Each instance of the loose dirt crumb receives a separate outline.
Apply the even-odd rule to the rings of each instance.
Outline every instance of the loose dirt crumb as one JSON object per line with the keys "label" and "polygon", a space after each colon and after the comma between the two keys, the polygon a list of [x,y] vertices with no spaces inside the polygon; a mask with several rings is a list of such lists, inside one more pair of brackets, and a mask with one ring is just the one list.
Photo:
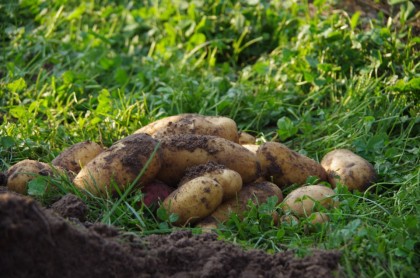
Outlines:
{"label": "loose dirt crumb", "polygon": [[67,194],[60,199],[56,202],[52,204],[51,209],[55,212],[57,213],[64,218],[75,218],[79,220],[80,222],[84,222],[85,221],[88,210],[88,208],[86,204],[78,197],[72,194]]}

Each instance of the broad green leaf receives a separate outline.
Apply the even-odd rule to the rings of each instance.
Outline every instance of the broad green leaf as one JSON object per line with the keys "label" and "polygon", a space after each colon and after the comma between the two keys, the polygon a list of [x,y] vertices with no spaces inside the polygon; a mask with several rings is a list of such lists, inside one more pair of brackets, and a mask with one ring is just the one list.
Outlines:
{"label": "broad green leaf", "polygon": [[48,186],[48,182],[44,177],[40,176],[32,180],[28,183],[28,195],[33,196],[39,196],[39,197],[44,195],[46,190]]}

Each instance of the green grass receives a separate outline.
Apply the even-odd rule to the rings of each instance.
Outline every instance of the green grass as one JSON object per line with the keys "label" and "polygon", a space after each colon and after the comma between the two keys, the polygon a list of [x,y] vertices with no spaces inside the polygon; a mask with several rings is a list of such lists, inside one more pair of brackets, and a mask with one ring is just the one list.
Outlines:
{"label": "green grass", "polygon": [[[390,1],[404,3],[394,7],[391,19],[380,12],[377,18],[368,18],[331,7],[332,1],[314,1],[313,9],[304,1],[139,1],[22,1],[0,2],[0,171],[25,158],[49,162],[64,149],[74,143],[89,139],[108,146],[142,126],[161,117],[188,112],[232,117],[239,127],[256,135],[260,141],[279,140],[295,150],[319,161],[325,153],[335,148],[348,148],[373,163],[379,175],[378,181],[366,193],[349,193],[343,188],[338,188],[341,207],[329,213],[332,221],[310,233],[305,232],[304,224],[274,227],[271,222],[271,211],[278,210],[271,202],[259,208],[251,207],[243,222],[234,217],[218,231],[221,237],[248,247],[262,248],[270,253],[292,248],[302,255],[312,248],[338,249],[343,252],[341,266],[348,277],[413,277],[420,266],[420,160],[420,75],[419,38],[412,24],[419,17],[410,1]],[[140,195],[120,193],[120,199],[103,199],[79,193],[65,177],[52,181],[59,189],[51,195],[72,192],[83,198],[90,207],[90,220],[108,223],[139,234],[168,233],[171,229],[172,216],[159,209],[157,216],[139,203]],[[42,190],[44,182],[39,180],[32,184],[34,195],[50,201]]]}

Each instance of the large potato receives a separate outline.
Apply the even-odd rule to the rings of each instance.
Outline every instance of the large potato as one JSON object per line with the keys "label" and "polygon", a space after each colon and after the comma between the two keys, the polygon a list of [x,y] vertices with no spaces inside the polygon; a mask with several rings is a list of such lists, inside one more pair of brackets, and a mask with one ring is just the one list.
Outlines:
{"label": "large potato", "polygon": [[238,142],[237,124],[230,118],[218,116],[205,116],[197,114],[182,114],[180,115],[172,116],[161,119],[151,123],[139,129],[134,133],[145,133],[149,134],[155,138],[159,138],[181,134],[211,135],[221,137],[234,142]]}
{"label": "large potato", "polygon": [[[84,189],[96,195],[103,195],[114,191],[113,182],[117,185],[119,189],[123,191],[134,181],[148,161],[157,145],[158,141],[146,134],[141,133],[128,136],[118,141],[109,148],[98,155],[85,166],[81,170],[75,178],[73,182],[78,188]],[[148,167],[139,180],[138,187],[153,180],[160,169],[161,163],[161,153],[159,148]]]}
{"label": "large potato", "polygon": [[185,225],[189,223],[193,223],[198,221],[209,215],[221,204],[223,196],[223,189],[221,185],[211,178],[205,177],[198,177],[183,184],[166,198],[162,204],[165,209],[170,213],[174,213],[179,216],[178,220],[173,224],[178,225]]}
{"label": "large potato", "polygon": [[8,169],[6,173],[7,181],[7,186],[9,190],[22,194],[27,194],[28,184],[30,181],[38,176],[49,176],[53,174],[53,169],[46,163],[41,162],[33,160],[25,159],[15,164]]}
{"label": "large potato", "polygon": [[96,156],[103,151],[103,148],[98,144],[94,142],[88,141],[84,141],[86,142],[81,142],[73,145],[65,150],[61,153],[52,161],[52,165],[60,167],[68,171],[73,172],[77,174],[81,169],[83,167]]}
{"label": "large potato", "polygon": [[377,175],[372,165],[368,161],[348,150],[344,149],[337,149],[326,154],[322,159],[321,164],[327,172],[328,174],[330,184],[335,187],[337,182],[340,182],[346,186],[351,190],[365,191],[372,183],[376,181]]}
{"label": "large potato", "polygon": [[257,182],[245,185],[242,189],[238,192],[237,197],[231,199],[223,202],[217,209],[200,224],[198,224],[199,227],[214,226],[214,223],[223,223],[227,221],[231,213],[236,213],[241,219],[243,212],[247,209],[248,201],[250,200],[257,205],[266,202],[269,197],[273,196],[277,196],[279,203],[283,201],[283,195],[281,189],[276,185],[270,182],[265,181],[263,182]]}
{"label": "large potato", "polygon": [[212,161],[224,165],[228,168],[240,174],[244,183],[250,183],[257,179],[260,175],[260,166],[255,154],[238,144],[223,138],[207,135],[200,135],[187,134],[183,135],[178,135],[167,137],[161,139],[163,160],[162,167],[157,178],[169,185],[174,186],[181,180],[187,168],[206,163]]}
{"label": "large potato", "polygon": [[327,209],[338,206],[338,202],[333,199],[335,192],[331,188],[321,185],[308,185],[296,189],[289,193],[284,200],[283,210],[292,212],[295,215],[299,217],[305,217],[316,211],[316,206],[319,205]]}
{"label": "large potato", "polygon": [[236,196],[236,193],[240,191],[243,185],[241,176],[235,171],[228,169],[223,165],[212,162],[188,168],[185,175],[180,182],[180,185],[189,181],[197,177],[202,176],[208,177],[213,179],[221,185],[223,189],[223,200],[227,200],[232,198]]}
{"label": "large potato", "polygon": [[294,184],[303,185],[309,176],[315,176],[323,181],[327,181],[327,173],[320,164],[313,160],[290,149],[281,143],[273,142],[266,142],[260,146],[257,152],[257,156],[261,164],[261,167],[267,178],[272,177],[273,182],[281,188]]}

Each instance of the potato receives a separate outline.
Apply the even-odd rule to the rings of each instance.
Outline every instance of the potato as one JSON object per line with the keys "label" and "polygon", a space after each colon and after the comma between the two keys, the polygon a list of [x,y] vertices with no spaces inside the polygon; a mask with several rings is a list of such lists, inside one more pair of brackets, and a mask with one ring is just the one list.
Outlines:
{"label": "potato", "polygon": [[171,186],[175,186],[181,179],[184,175],[187,168],[206,163],[212,161],[224,165],[228,168],[240,174],[244,183],[249,183],[257,179],[260,175],[260,166],[258,161],[256,155],[251,152],[240,145],[223,138],[207,135],[200,135],[186,134],[184,135],[177,135],[161,139],[163,160],[162,168],[157,177],[160,180]]}
{"label": "potato", "polygon": [[365,191],[370,185],[376,181],[377,175],[372,165],[368,161],[348,150],[344,149],[337,149],[326,154],[322,159],[321,164],[328,174],[329,182],[334,188],[338,182],[340,182],[351,190]]}
{"label": "potato", "polygon": [[208,162],[208,163],[188,168],[185,175],[180,182],[180,186],[181,185],[196,177],[203,176],[211,178],[218,182],[223,188],[223,200],[227,200],[232,198],[236,196],[236,193],[240,191],[242,187],[242,179],[240,175],[236,172],[232,170],[228,169],[223,165],[212,162]]}
{"label": "potato", "polygon": [[307,216],[316,211],[316,205],[318,204],[324,208],[329,209],[338,206],[338,202],[333,199],[336,193],[332,189],[322,185],[308,185],[296,189],[289,193],[284,200],[284,204],[283,209],[286,212],[291,212],[295,215],[299,217]]}
{"label": "potato", "polygon": [[282,224],[293,225],[297,225],[299,223],[299,219],[296,216],[292,215],[288,214],[290,215],[284,215],[280,217],[280,223]]}
{"label": "potato", "polygon": [[329,221],[329,218],[327,214],[322,212],[314,212],[307,218],[310,219],[310,223],[313,225],[325,223]]}
{"label": "potato", "polygon": [[9,190],[22,194],[27,194],[28,183],[39,175],[44,176],[49,176],[53,174],[53,169],[46,163],[33,160],[25,159],[15,164],[8,169],[6,173],[7,181],[7,186]]}
{"label": "potato", "polygon": [[239,133],[239,138],[238,140],[239,144],[243,145],[246,144],[255,144],[256,142],[256,138],[250,134],[246,132],[242,131],[240,132]]}
{"label": "potato", "polygon": [[234,142],[238,142],[237,124],[230,118],[218,116],[205,116],[197,114],[182,114],[180,115],[172,116],[161,119],[151,123],[139,129],[134,133],[146,133],[155,138],[161,138],[169,136],[184,134],[211,135],[221,137]]}
{"label": "potato", "polygon": [[276,185],[270,182],[264,181],[266,182],[257,182],[246,185],[238,192],[237,197],[226,201],[221,204],[210,216],[205,219],[206,223],[212,222],[219,223],[217,222],[223,223],[227,221],[231,213],[236,213],[242,219],[242,213],[247,209],[248,201],[251,200],[255,204],[261,204],[267,201],[268,198],[272,196],[278,196],[278,203],[282,202],[283,196],[281,189]]}
{"label": "potato", "polygon": [[[84,189],[96,195],[103,195],[114,191],[112,183],[114,181],[118,188],[123,191],[134,181],[148,161],[159,141],[144,133],[140,133],[129,136],[118,141],[109,148],[98,155],[85,166],[81,170],[72,182],[79,188]],[[140,186],[148,183],[152,181],[160,169],[161,163],[161,151],[158,150],[145,171],[139,180],[136,186]]]}
{"label": "potato", "polygon": [[260,146],[257,152],[257,156],[260,162],[263,172],[265,172],[266,178],[272,177],[273,182],[281,188],[284,188],[293,184],[303,185],[309,176],[316,176],[322,181],[327,181],[327,174],[320,164],[315,161],[288,148],[283,144],[275,142],[266,142]]}
{"label": "potato", "polygon": [[222,202],[223,194],[223,189],[221,185],[213,179],[206,177],[198,177],[183,184],[169,195],[161,205],[170,213],[174,213],[179,216],[178,220],[173,224],[182,226],[187,224],[196,222],[211,214]]}
{"label": "potato", "polygon": [[153,181],[145,185],[141,188],[141,191],[143,195],[142,203],[146,206],[150,208],[156,208],[160,201],[162,201],[174,191],[174,188],[171,187],[158,180],[153,180]]}
{"label": "potato", "polygon": [[208,233],[215,232],[216,229],[218,229],[218,223],[211,218],[207,217],[206,218],[198,222],[195,226],[196,227],[201,228],[202,232],[204,233]]}
{"label": "potato", "polygon": [[84,141],[86,142],[81,142],[73,145],[62,152],[56,158],[52,160],[52,165],[60,167],[68,171],[73,172],[77,174],[81,169],[83,167],[96,156],[103,151],[103,148],[98,144],[94,142],[88,141]]}

